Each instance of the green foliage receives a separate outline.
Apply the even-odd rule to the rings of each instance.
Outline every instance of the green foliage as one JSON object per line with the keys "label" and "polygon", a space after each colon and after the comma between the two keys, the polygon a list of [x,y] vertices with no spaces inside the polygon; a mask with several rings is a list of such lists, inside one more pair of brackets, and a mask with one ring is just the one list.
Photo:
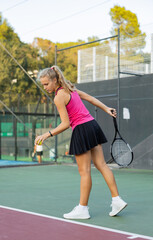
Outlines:
{"label": "green foliage", "polygon": [[[38,50],[29,45],[21,42],[19,38],[15,32],[14,34],[13,28],[9,25],[5,19],[3,20],[1,15],[0,22],[0,41],[2,45],[0,48],[0,73],[1,71],[0,78],[0,91],[1,99],[9,106],[16,106],[20,95],[20,103],[23,105],[29,102],[34,100],[36,98],[33,96],[38,96],[39,93],[38,90],[29,78],[20,68],[8,54],[4,49],[5,47],[10,53],[26,71],[38,69],[39,61],[38,54]],[[17,79],[17,82],[12,80]],[[27,94],[29,96],[27,99]]]}
{"label": "green foliage", "polygon": [[[57,49],[60,49],[84,43],[86,42],[80,39],[76,42],[58,43],[54,43],[50,40],[39,38],[35,38],[32,44],[28,44],[21,42],[18,36],[9,24],[6,19],[3,19],[0,13],[0,42],[12,55],[24,69],[28,72],[34,73],[35,70],[39,71],[40,70],[51,66],[55,64],[55,45],[57,45]],[[16,106],[20,104],[25,106],[29,103],[36,103],[41,93],[39,89],[35,86],[31,80],[20,68],[0,45],[0,98],[9,106]],[[131,59],[143,59],[146,57],[141,53],[141,49],[145,47],[145,33],[141,32],[136,14],[122,7],[116,5],[110,10],[110,14],[113,24],[112,35],[116,35],[119,27],[120,27],[121,39],[126,41],[122,47],[122,58],[126,59],[129,54]],[[97,50],[99,55],[101,54],[109,56],[113,56],[114,53],[111,51],[110,41],[105,41],[83,46],[63,51],[57,53],[57,64],[61,69],[67,79],[74,83],[77,83],[77,53],[78,49],[87,48],[100,45],[102,47]],[[86,40],[89,42],[97,40],[98,36],[91,36]],[[136,38],[140,40],[136,43],[132,40]],[[17,78],[17,82],[11,81]],[[32,77],[36,78],[33,73]],[[43,96],[41,100],[43,103]]]}
{"label": "green foliage", "polygon": [[112,30],[115,31],[117,34],[117,28],[120,27],[120,30],[123,38],[127,38],[136,37],[142,35],[136,14],[135,14],[130,11],[125,9],[125,7],[121,7],[117,5],[115,5],[114,8],[111,8],[110,13],[111,19],[114,24],[114,27],[116,27]]}
{"label": "green foliage", "polygon": [[[113,23],[112,35],[117,34],[118,34],[118,28],[120,28],[120,34],[121,40],[126,40],[124,44],[124,46],[122,46],[122,51],[123,49],[124,54],[129,54],[133,55],[137,53],[137,51],[139,51],[145,47],[145,40],[146,34],[141,32],[140,27],[136,14],[131,12],[131,11],[125,9],[125,7],[121,7],[117,5],[114,6],[114,7],[110,9],[110,13],[111,19]],[[137,37],[137,44],[135,44],[134,38],[135,40]]]}

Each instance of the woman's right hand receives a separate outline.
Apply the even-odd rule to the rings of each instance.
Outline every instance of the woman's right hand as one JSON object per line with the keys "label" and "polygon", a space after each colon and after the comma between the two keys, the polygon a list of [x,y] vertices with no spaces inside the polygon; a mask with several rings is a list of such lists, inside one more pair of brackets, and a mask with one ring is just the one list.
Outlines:
{"label": "woman's right hand", "polygon": [[50,137],[50,133],[48,132],[44,134],[36,137],[35,141],[35,145],[38,145],[43,144],[43,143],[46,139]]}
{"label": "woman's right hand", "polygon": [[111,116],[115,118],[117,117],[117,114],[116,109],[112,108],[110,108],[108,107],[106,112]]}

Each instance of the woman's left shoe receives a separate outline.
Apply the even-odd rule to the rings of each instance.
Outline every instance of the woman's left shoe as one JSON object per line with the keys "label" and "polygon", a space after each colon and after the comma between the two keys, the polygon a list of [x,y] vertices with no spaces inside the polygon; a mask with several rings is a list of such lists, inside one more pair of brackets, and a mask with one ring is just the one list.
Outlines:
{"label": "woman's left shoe", "polygon": [[127,205],[126,201],[125,203],[120,197],[119,200],[115,201],[112,201],[111,208],[112,206],[112,210],[109,214],[109,216],[113,216],[111,217],[115,216],[124,209]]}

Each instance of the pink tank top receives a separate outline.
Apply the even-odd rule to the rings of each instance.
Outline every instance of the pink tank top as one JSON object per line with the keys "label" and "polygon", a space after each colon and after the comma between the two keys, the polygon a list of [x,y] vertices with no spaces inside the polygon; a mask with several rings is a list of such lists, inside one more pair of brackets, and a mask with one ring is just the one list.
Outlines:
{"label": "pink tank top", "polygon": [[71,92],[71,98],[69,102],[66,106],[66,107],[68,114],[70,122],[70,125],[72,128],[73,131],[74,129],[77,125],[82,124],[86,122],[90,121],[94,119],[90,114],[89,112],[83,103],[77,91],[73,91],[75,92]]}

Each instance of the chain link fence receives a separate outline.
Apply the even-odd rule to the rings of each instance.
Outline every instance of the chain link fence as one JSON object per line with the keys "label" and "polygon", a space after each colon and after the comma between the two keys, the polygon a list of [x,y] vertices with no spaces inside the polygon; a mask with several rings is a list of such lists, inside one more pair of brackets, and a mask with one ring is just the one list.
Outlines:
{"label": "chain link fence", "polygon": [[[46,113],[46,109],[47,107],[45,103],[39,105],[38,113],[33,113],[36,109],[37,105],[31,104],[31,105],[20,108],[20,112],[13,111],[17,108],[12,109],[14,115],[13,115],[5,109],[3,107],[3,111],[0,111],[0,155],[0,159],[6,160],[27,161],[31,162],[32,161],[37,161],[37,157],[33,158],[34,147],[34,143],[35,137],[42,134],[47,132],[53,128],[55,128],[55,114],[51,113],[51,104],[49,108],[49,113]],[[70,138],[71,134],[71,128],[62,133],[58,136],[57,155],[57,159],[55,159],[55,138],[50,138],[45,141],[43,145],[43,162],[73,162],[74,158],[68,155]],[[61,117],[57,116],[57,124],[60,125],[60,118]],[[18,118],[20,121],[19,123]]]}
{"label": "chain link fence", "polygon": [[[95,47],[84,49],[78,51],[78,83],[92,82],[105,80],[109,79],[113,79],[117,78],[118,74],[118,48],[117,39],[110,39]],[[145,44],[144,37],[139,37],[131,39],[124,39],[120,38],[120,71],[128,73],[121,74],[120,77],[127,77],[130,73],[139,74],[146,74],[153,73],[153,33],[150,38],[151,45],[149,53],[144,51]]]}

